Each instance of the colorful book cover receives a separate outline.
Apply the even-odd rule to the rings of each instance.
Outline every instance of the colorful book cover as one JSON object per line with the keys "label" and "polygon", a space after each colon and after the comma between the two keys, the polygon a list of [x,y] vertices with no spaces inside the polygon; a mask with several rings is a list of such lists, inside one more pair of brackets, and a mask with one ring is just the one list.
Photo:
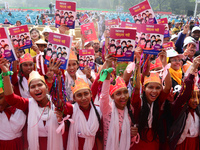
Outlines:
{"label": "colorful book cover", "polygon": [[125,70],[128,65],[128,62],[118,62],[116,66],[116,75],[119,76],[123,75],[123,74]]}
{"label": "colorful book cover", "polygon": [[82,24],[80,25],[86,24],[90,22],[89,18],[88,20],[89,16],[86,14],[84,14],[84,15],[80,17],[79,22]]}
{"label": "colorful book cover", "polygon": [[11,62],[17,60],[17,59],[12,43],[9,37],[9,35],[7,29],[8,28],[0,28],[0,53],[1,57],[5,58]]}
{"label": "colorful book cover", "polygon": [[92,22],[93,23],[89,23],[87,24],[81,25],[81,29],[82,35],[86,38],[85,42],[89,42],[92,41],[97,40],[97,37],[96,32],[94,27],[94,23]]}
{"label": "colorful book cover", "polygon": [[65,24],[66,24],[69,29],[74,29],[75,27],[76,11],[76,2],[61,1],[57,0],[56,2],[56,6],[55,21],[55,26],[57,29],[60,25]]}
{"label": "colorful book cover", "polygon": [[62,69],[66,69],[68,64],[68,61],[70,53],[71,45],[73,37],[72,36],[64,35],[56,33],[50,32],[49,35],[48,43],[47,48],[45,59],[45,64],[47,64],[48,65],[51,58],[53,59],[57,59],[61,60],[62,64],[60,67]]}
{"label": "colorful book cover", "polygon": [[119,20],[117,19],[113,19],[115,20],[106,20],[105,23],[106,29],[114,28],[115,27],[119,27]]}
{"label": "colorful book cover", "polygon": [[14,43],[14,47],[19,47],[19,50],[27,49],[32,47],[32,41],[30,35],[29,30],[27,25],[24,25],[22,26],[9,28],[9,30],[12,42]]}
{"label": "colorful book cover", "polygon": [[94,62],[95,64],[94,59],[94,49],[83,49],[79,50],[79,66],[81,70],[84,70],[85,66],[89,66],[91,69],[95,69],[95,67]]}
{"label": "colorful book cover", "polygon": [[118,58],[117,61],[133,61],[134,54],[135,42],[136,33],[136,29],[118,28],[111,28],[110,31],[110,38],[108,52],[110,54],[114,54],[112,55]]}
{"label": "colorful book cover", "polygon": [[143,24],[138,27],[137,30],[137,36],[136,42],[140,44],[140,46],[143,50],[143,53],[147,54],[151,54],[156,55],[159,53],[163,43],[164,35],[164,30],[165,26],[164,25],[152,24]]}
{"label": "colorful book cover", "polygon": [[130,8],[129,9],[130,12],[133,17],[134,20],[136,24],[155,24],[157,23],[154,12],[149,3],[148,0],[146,0]]}

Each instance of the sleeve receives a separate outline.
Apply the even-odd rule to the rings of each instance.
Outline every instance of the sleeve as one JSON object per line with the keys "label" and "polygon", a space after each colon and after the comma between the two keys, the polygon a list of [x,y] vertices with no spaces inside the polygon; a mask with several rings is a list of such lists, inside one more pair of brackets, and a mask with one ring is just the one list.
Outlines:
{"label": "sleeve", "polygon": [[29,99],[28,98],[24,98],[17,95],[13,93],[14,94],[9,95],[5,95],[5,99],[8,104],[17,108],[25,112],[27,112],[29,103]]}
{"label": "sleeve", "polygon": [[135,119],[136,119],[137,124],[139,119],[139,114],[141,110],[141,101],[140,94],[133,94],[135,93],[132,94],[131,105],[133,106],[134,110],[134,114],[133,114]]}
{"label": "sleeve", "polygon": [[189,74],[185,80],[183,85],[182,86],[181,90],[178,96],[174,102],[172,104],[172,113],[175,118],[177,118],[179,115],[183,107],[182,106],[190,99],[191,93],[193,89],[194,79],[195,76],[191,74]]}
{"label": "sleeve", "polygon": [[98,88],[103,84],[101,83],[103,82],[99,81],[100,75],[98,74],[91,87],[92,94],[92,98],[94,102],[96,96],[98,93]]}
{"label": "sleeve", "polygon": [[176,48],[176,50],[179,54],[183,53],[183,48],[182,50],[184,40],[186,36],[186,34],[184,34],[181,32],[175,44]]}
{"label": "sleeve", "polygon": [[108,113],[111,109],[111,106],[109,104],[109,94],[110,84],[110,80],[106,80],[103,82],[102,89],[100,97],[100,109],[102,113],[103,116]]}

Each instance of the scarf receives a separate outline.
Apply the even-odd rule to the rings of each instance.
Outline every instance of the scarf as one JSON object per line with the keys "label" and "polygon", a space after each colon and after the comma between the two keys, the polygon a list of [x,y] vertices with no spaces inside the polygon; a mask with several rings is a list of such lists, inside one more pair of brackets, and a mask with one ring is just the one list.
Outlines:
{"label": "scarf", "polygon": [[19,76],[18,79],[18,85],[21,96],[25,98],[30,98],[30,95],[28,89],[28,82],[26,78],[26,77],[23,76],[22,84],[23,88],[23,90],[19,82]]}
{"label": "scarf", "polygon": [[[47,150],[62,150],[63,148],[62,138],[62,134],[61,133],[59,134],[56,133],[56,129],[58,128],[58,124],[56,116],[54,113],[54,106],[52,102],[50,101],[51,108],[50,108],[47,107],[42,109],[48,109],[48,113],[46,114],[40,111],[40,109],[37,103],[33,98],[29,98],[29,106],[28,123],[28,128],[27,135],[29,147],[29,150],[39,150],[39,138],[38,127],[39,119],[41,119],[43,121],[49,121],[48,133],[47,142]],[[48,96],[49,101],[50,100],[50,96]]]}
{"label": "scarf", "polygon": [[119,140],[119,120],[118,111],[116,107],[114,102],[112,102],[112,110],[111,119],[109,127],[108,137],[107,139],[106,150],[129,150],[130,148],[131,137],[130,128],[130,122],[128,116],[128,109],[126,106],[124,112],[124,117],[123,121],[121,134],[120,141]]}
{"label": "scarf", "polygon": [[78,137],[85,138],[85,142],[83,148],[83,150],[92,150],[95,142],[95,139],[96,133],[99,127],[99,123],[93,106],[90,102],[91,107],[89,117],[87,121],[86,119],[82,111],[83,110],[80,110],[79,106],[76,102],[73,106],[73,112],[72,119],[74,122],[74,124],[70,124],[69,134],[68,139],[67,150],[78,150]]}
{"label": "scarf", "polygon": [[172,78],[180,85],[181,85],[182,77],[182,69],[180,68],[179,70],[175,71],[174,69],[170,68],[169,67],[169,71]]}

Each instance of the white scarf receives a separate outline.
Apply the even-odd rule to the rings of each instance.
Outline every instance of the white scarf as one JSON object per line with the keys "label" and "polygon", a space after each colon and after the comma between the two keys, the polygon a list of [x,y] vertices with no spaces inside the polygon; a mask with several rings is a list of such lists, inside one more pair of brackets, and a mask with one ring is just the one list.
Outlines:
{"label": "white scarf", "polygon": [[[47,140],[48,138],[47,145],[47,150],[63,150],[62,134],[61,133],[57,134],[56,131],[57,127],[58,129],[58,124],[56,116],[54,113],[54,106],[52,102],[50,101],[50,102],[51,104],[51,108],[46,107],[46,109],[49,109],[48,114],[42,114],[42,112],[40,112],[39,107],[37,103],[33,98],[29,98],[29,105],[28,124],[27,138],[28,137],[29,150],[39,150],[39,142],[38,125],[39,119],[43,120],[44,121],[49,121],[48,134]],[[50,95],[48,98],[50,100]]]}
{"label": "white scarf", "polygon": [[123,121],[121,134],[120,141],[119,140],[119,120],[118,111],[115,105],[114,100],[112,103],[112,110],[111,119],[109,127],[108,137],[107,139],[106,150],[129,150],[130,148],[131,137],[130,128],[130,122],[128,116],[128,110],[126,106],[124,112],[124,117]]}
{"label": "white scarf", "polygon": [[18,78],[18,83],[19,89],[21,96],[22,97],[26,98],[30,98],[30,95],[28,89],[28,82],[26,78],[24,76],[22,82],[23,83],[21,83],[23,87],[23,90],[19,82],[19,76]]}
{"label": "white scarf", "polygon": [[66,70],[65,75],[65,86],[67,98],[69,101],[73,101],[73,94],[71,90],[71,86],[74,85],[74,81],[68,73]]}
{"label": "white scarf", "polygon": [[90,102],[91,107],[88,120],[86,120],[86,119],[82,111],[83,110],[80,110],[79,106],[76,102],[73,106],[73,110],[72,121],[73,119],[75,123],[74,124],[70,124],[69,134],[68,139],[67,150],[78,150],[78,137],[86,138],[85,139],[85,141],[84,145],[83,150],[92,150],[95,142],[95,139],[96,133],[99,127],[99,123],[94,108]]}

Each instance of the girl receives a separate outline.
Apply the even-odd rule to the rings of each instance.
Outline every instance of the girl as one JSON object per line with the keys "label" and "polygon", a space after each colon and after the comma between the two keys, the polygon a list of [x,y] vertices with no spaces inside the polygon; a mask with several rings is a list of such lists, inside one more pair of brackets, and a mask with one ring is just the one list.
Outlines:
{"label": "girl", "polygon": [[[56,116],[54,113],[54,105],[51,100],[50,96],[48,94],[48,88],[46,84],[43,76],[40,76],[38,72],[34,71],[32,71],[29,77],[28,83],[29,91],[31,98],[24,98],[14,94],[13,90],[12,89],[10,80],[9,76],[5,76],[4,78],[4,82],[5,98],[8,104],[22,110],[23,111],[28,112],[26,113],[28,120],[27,119],[28,124],[27,133],[29,148],[31,150],[39,150],[37,149],[44,150],[62,150],[63,148],[62,139],[62,135],[55,132],[58,126]],[[5,59],[0,59],[0,67],[2,70],[4,74],[9,75],[9,68],[7,64],[9,62]],[[56,66],[58,70],[60,64],[55,65]]]}
{"label": "girl", "polygon": [[200,56],[199,56],[194,59],[194,60],[189,74],[185,80],[180,93],[176,100],[172,103],[172,113],[173,115],[175,120],[171,128],[169,139],[170,149],[175,150],[199,150],[199,133],[200,129],[199,125],[200,109],[198,103],[199,105],[199,91],[198,87],[194,88],[194,83],[195,73],[198,68],[200,64]]}
{"label": "girl", "polygon": [[[75,102],[73,105],[67,102],[63,108],[63,111],[65,115],[72,115],[72,119],[74,122],[74,124],[70,124],[69,131],[67,146],[67,150],[86,150],[101,149],[102,146],[100,140],[101,140],[100,135],[96,134],[100,126],[100,110],[98,107],[94,106],[92,99],[91,101],[92,95],[89,85],[83,80],[84,79],[78,78],[79,79],[75,80],[75,84],[71,89],[73,93],[73,98]],[[62,120],[61,119],[62,114],[61,112],[57,112],[58,121]]]}
{"label": "girl", "polygon": [[[167,75],[164,81],[165,81],[165,86],[163,89],[162,84],[162,83],[158,73],[150,73],[150,75],[144,77],[143,90],[142,96],[140,99],[140,83],[141,79],[140,68],[139,62],[137,62],[138,67],[137,70],[137,77],[134,94],[132,97],[131,103],[134,108],[134,117],[139,125],[138,129],[141,137],[140,142],[137,144],[133,145],[133,149],[136,150],[146,150],[147,148],[151,150],[159,150],[159,140],[158,136],[159,132],[159,120],[162,113],[161,108],[162,105],[166,99],[170,91],[171,87],[171,78],[169,72]],[[159,52],[159,56],[163,66],[164,68],[167,64],[166,55],[166,51]],[[141,50],[141,48],[137,48],[139,49],[136,49],[136,53],[137,61],[140,60],[141,57],[139,53]]]}
{"label": "girl", "polygon": [[[26,120],[26,116],[23,111],[19,110],[12,106],[9,106],[7,102],[5,100],[3,82],[1,77],[0,77],[0,118],[0,149],[3,150],[23,150],[23,149],[22,128],[24,127]],[[0,76],[3,76],[2,75],[1,73]],[[4,76],[4,73],[3,75]]]}
{"label": "girl", "polygon": [[[129,150],[131,146],[131,141],[135,142],[137,133],[137,128],[133,127],[135,122],[133,116],[132,109],[130,105],[128,90],[125,84],[125,83],[121,77],[117,77],[115,81],[115,85],[110,84],[110,74],[112,70],[110,67],[112,67],[112,61],[116,61],[116,58],[111,57],[109,60],[109,56],[108,56],[106,61],[107,69],[102,71],[108,73],[107,77],[105,76],[106,80],[103,82],[101,94],[100,99],[100,108],[102,112],[103,117],[104,135],[104,149],[107,150],[120,150],[124,149],[125,150]],[[111,104],[109,104],[109,93],[113,100]],[[103,81],[101,78],[100,76],[100,80]]]}

